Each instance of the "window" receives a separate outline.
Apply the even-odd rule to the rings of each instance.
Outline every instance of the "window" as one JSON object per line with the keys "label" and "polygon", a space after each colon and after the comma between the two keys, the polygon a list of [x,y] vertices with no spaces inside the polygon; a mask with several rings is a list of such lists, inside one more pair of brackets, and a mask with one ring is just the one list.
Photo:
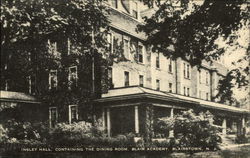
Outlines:
{"label": "window", "polygon": [[184,62],[183,67],[183,73],[185,79],[186,76],[186,64]]}
{"label": "window", "polygon": [[190,90],[191,89],[187,88],[187,96],[190,96]]}
{"label": "window", "polygon": [[156,60],[156,68],[160,68],[159,53],[157,53]]}
{"label": "window", "polygon": [[208,72],[206,72],[206,85],[209,85],[209,80],[208,82],[209,78],[208,80],[209,76]]}
{"label": "window", "polygon": [[156,90],[158,90],[159,92],[160,88],[160,80],[157,79],[156,82]]}
{"label": "window", "polygon": [[202,80],[201,77],[202,79],[201,71],[200,69],[199,74],[199,82],[200,84]]}
{"label": "window", "polygon": [[78,106],[76,105],[69,105],[69,124],[73,123],[71,122],[76,122],[78,119]]}
{"label": "window", "polygon": [[35,94],[36,86],[36,76],[32,75],[28,76],[28,92],[31,94]]}
{"label": "window", "polygon": [[57,107],[49,107],[49,124],[51,128],[55,127],[56,123],[57,123],[58,115],[57,111]]}
{"label": "window", "polygon": [[32,92],[32,85],[31,76],[28,76],[29,89],[29,94],[33,93]]}
{"label": "window", "polygon": [[116,0],[111,0],[111,6],[115,8],[118,8],[118,1]]}
{"label": "window", "polygon": [[184,62],[183,67],[184,78],[190,79],[190,65],[185,63]]}
{"label": "window", "polygon": [[112,75],[113,77],[112,73],[112,69],[110,66],[108,69],[108,76],[109,82],[109,86],[111,89],[114,88],[113,79]]}
{"label": "window", "polygon": [[57,89],[57,82],[58,84],[57,77],[57,70],[51,70],[49,73],[49,89],[52,90]]}
{"label": "window", "polygon": [[184,87],[183,90],[183,94],[186,95],[186,87]]}
{"label": "window", "polygon": [[169,83],[169,92],[172,93],[172,83]]}
{"label": "window", "polygon": [[125,39],[124,42],[124,56],[126,59],[130,59],[129,58],[130,51],[128,50],[130,50],[129,47],[129,41]]}
{"label": "window", "polygon": [[125,87],[129,86],[129,72],[125,71],[124,74],[124,78],[125,84],[124,82]]}
{"label": "window", "polygon": [[71,66],[73,67],[69,67],[69,74],[68,78],[69,84],[70,89],[77,86],[77,78],[78,80],[77,71],[77,66]]}
{"label": "window", "polygon": [[138,50],[138,61],[141,63],[143,63],[143,46],[139,45]]}
{"label": "window", "polygon": [[171,73],[173,72],[173,63],[172,59],[169,59],[168,71]]}
{"label": "window", "polygon": [[202,93],[200,89],[199,91],[199,98],[203,99],[202,98]]}
{"label": "window", "polygon": [[190,65],[187,64],[187,77],[189,80],[190,76],[190,68],[189,70]]}
{"label": "window", "polygon": [[68,56],[70,54],[71,48],[71,43],[68,37],[67,42],[67,48]]}
{"label": "window", "polygon": [[132,4],[131,6],[132,8],[132,12],[131,13],[134,18],[138,19],[138,7],[136,2],[132,1],[131,0]]}
{"label": "window", "polygon": [[206,93],[206,100],[209,100],[209,93]]}
{"label": "window", "polygon": [[48,41],[49,51],[52,55],[53,54],[57,51],[57,42],[53,42],[49,39]]}
{"label": "window", "polygon": [[144,85],[144,80],[143,75],[139,75],[139,86],[143,87]]}
{"label": "window", "polygon": [[8,91],[9,89],[9,79],[6,79],[5,82],[5,90]]}
{"label": "window", "polygon": [[117,51],[117,47],[119,46],[118,44],[118,40],[115,36],[114,37],[112,33],[112,37],[111,41],[112,39],[111,46],[111,53],[116,53]]}

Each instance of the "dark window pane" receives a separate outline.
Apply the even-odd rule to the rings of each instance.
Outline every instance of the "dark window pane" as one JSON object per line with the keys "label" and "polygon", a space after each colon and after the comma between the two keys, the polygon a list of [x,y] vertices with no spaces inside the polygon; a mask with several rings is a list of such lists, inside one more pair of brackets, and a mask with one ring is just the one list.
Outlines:
{"label": "dark window pane", "polygon": [[144,86],[143,81],[144,83],[143,75],[139,75],[139,84],[142,88]]}
{"label": "dark window pane", "polygon": [[126,88],[128,85],[129,87],[129,72],[125,71],[124,74],[124,79],[125,83],[124,83]]}

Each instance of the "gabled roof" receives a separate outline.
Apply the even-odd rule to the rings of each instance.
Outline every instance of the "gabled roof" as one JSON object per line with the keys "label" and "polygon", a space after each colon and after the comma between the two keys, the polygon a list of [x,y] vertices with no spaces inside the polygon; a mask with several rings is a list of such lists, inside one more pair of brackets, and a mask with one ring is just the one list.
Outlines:
{"label": "gabled roof", "polygon": [[127,87],[111,89],[108,93],[104,94],[102,94],[102,98],[95,101],[100,102],[104,102],[109,101],[122,100],[131,98],[135,98],[135,96],[144,96],[150,98],[154,98],[162,100],[176,101],[181,102],[186,102],[195,104],[201,106],[199,107],[204,107],[210,109],[217,109],[225,111],[229,111],[239,113],[249,113],[250,115],[250,111],[248,110],[235,107],[223,104],[210,101],[208,101],[196,98],[185,96],[177,94],[159,91],[147,88],[135,86],[131,86],[133,87]]}
{"label": "gabled roof", "polygon": [[41,103],[39,102],[35,99],[36,98],[32,96],[24,93],[19,92],[7,91],[0,91],[0,101],[3,102],[1,101],[11,102],[15,102],[30,103]]}

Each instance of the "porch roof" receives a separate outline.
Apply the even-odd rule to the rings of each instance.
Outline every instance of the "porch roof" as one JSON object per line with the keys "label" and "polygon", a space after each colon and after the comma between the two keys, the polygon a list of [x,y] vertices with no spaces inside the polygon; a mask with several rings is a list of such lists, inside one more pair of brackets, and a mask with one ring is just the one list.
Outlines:
{"label": "porch roof", "polygon": [[238,107],[233,107],[228,105],[200,99],[181,95],[177,94],[160,91],[153,90],[148,88],[135,86],[130,86],[132,87],[127,87],[117,88],[109,90],[107,94],[102,94],[102,98],[95,101],[99,102],[103,102],[120,100],[124,100],[128,99],[135,98],[135,96],[143,96],[150,98],[154,98],[162,100],[168,100],[182,102],[186,102],[195,104],[201,107],[207,108],[210,109],[216,109],[225,111],[229,111],[239,113],[246,113],[250,114],[250,111],[246,109],[236,108]]}
{"label": "porch roof", "polygon": [[36,98],[30,95],[23,93],[19,92],[7,91],[0,91],[0,102],[9,102],[24,103],[40,103],[40,102],[36,100]]}

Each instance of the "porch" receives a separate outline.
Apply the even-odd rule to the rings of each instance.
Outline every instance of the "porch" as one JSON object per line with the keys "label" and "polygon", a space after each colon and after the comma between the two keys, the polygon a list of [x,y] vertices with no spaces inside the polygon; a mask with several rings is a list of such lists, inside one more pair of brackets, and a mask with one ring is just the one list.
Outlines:
{"label": "porch", "polygon": [[166,117],[172,118],[177,114],[184,110],[192,109],[197,112],[205,111],[209,110],[215,117],[214,123],[217,125],[222,127],[221,133],[224,135],[231,134],[245,134],[244,128],[245,129],[246,120],[250,113],[249,111],[221,104],[203,100],[195,98],[188,97],[176,94],[168,93],[163,92],[141,87],[128,87],[124,88],[119,88],[111,90],[106,94],[103,95],[102,98],[95,101],[96,108],[101,112],[97,117],[102,120],[104,129],[106,130],[108,136],[115,136],[119,134],[134,133],[139,137],[143,137],[148,134],[150,130],[153,131],[153,138],[159,138],[174,137],[174,131],[163,131],[158,129],[154,126],[154,122],[159,118]]}

